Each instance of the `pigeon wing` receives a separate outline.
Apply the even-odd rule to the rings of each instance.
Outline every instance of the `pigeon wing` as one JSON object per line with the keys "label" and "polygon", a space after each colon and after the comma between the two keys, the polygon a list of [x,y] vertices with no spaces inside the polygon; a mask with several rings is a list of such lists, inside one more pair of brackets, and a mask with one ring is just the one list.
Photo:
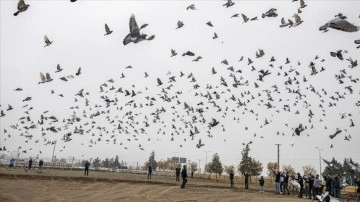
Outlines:
{"label": "pigeon wing", "polygon": [[50,41],[46,35],[44,35],[44,39],[45,43],[49,43]]}
{"label": "pigeon wing", "polygon": [[107,24],[105,24],[105,29],[108,34],[110,31],[110,30]]}
{"label": "pigeon wing", "polygon": [[336,19],[330,21],[330,27],[336,29],[341,30],[347,32],[355,32],[359,30],[360,29],[356,26],[352,24],[346,20],[336,18]]}
{"label": "pigeon wing", "polygon": [[46,82],[46,78],[44,74],[41,72],[40,73],[41,82]]}
{"label": "pigeon wing", "polygon": [[130,18],[129,24],[130,30],[131,35],[134,36],[138,36],[140,35],[139,28],[136,21],[135,16],[132,14]]}
{"label": "pigeon wing", "polygon": [[22,8],[26,7],[26,5],[24,1],[25,0],[19,0],[18,4],[18,8],[17,6],[18,10],[22,10]]}

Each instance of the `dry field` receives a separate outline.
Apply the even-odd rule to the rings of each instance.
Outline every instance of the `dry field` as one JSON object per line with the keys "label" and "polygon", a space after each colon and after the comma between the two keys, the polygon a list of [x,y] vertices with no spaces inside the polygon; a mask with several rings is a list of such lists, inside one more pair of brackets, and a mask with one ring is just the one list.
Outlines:
{"label": "dry field", "polygon": [[186,189],[180,189],[180,182],[175,182],[175,177],[165,176],[153,176],[152,180],[147,180],[146,175],[121,173],[97,172],[90,172],[89,176],[83,176],[83,172],[77,171],[44,170],[41,174],[34,170],[26,172],[22,169],[8,169],[0,168],[0,201],[200,201],[260,201],[264,202],[281,201],[309,201],[305,199],[297,199],[294,195],[286,196],[277,195],[270,191],[263,193],[259,193],[257,187],[250,187],[250,190],[244,190],[241,185],[237,184],[235,189],[230,189],[227,183],[203,179],[189,179]]}

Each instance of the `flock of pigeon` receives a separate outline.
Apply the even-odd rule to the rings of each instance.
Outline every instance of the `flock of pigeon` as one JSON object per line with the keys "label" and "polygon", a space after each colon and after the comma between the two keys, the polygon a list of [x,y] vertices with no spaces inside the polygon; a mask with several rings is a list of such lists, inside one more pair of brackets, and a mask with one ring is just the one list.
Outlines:
{"label": "flock of pigeon", "polygon": [[[358,75],[351,74],[358,66],[357,60],[350,57],[347,50],[335,50],[327,54],[326,59],[316,55],[312,61],[307,62],[293,61],[289,58],[269,57],[268,66],[257,66],[257,61],[269,54],[260,48],[253,57],[242,57],[234,64],[225,59],[218,62],[226,70],[226,74],[222,74],[214,67],[202,76],[210,77],[206,86],[197,82],[197,76],[191,72],[178,71],[174,72],[169,71],[164,77],[152,78],[148,72],[144,72],[143,79],[151,79],[158,87],[150,92],[148,88],[132,85],[131,89],[115,85],[120,80],[127,80],[124,72],[119,79],[110,78],[99,85],[99,92],[91,92],[82,88],[71,98],[75,104],[70,108],[68,117],[56,117],[48,110],[43,112],[40,117],[32,117],[32,97],[27,97],[22,100],[24,115],[8,127],[2,125],[1,150],[6,151],[6,141],[15,133],[23,137],[26,144],[32,142],[47,145],[51,145],[60,140],[68,142],[79,136],[87,137],[83,144],[89,147],[102,143],[118,145],[127,150],[127,142],[138,141],[138,149],[145,150],[142,141],[157,141],[162,140],[175,141],[180,148],[184,144],[192,144],[198,148],[202,147],[215,136],[220,136],[226,132],[227,122],[232,120],[245,130],[268,127],[281,113],[291,117],[307,114],[307,122],[291,125],[284,120],[284,125],[288,130],[278,130],[276,135],[282,136],[289,135],[295,136],[310,135],[312,129],[321,126],[330,139],[342,139],[349,142],[352,138],[348,128],[357,126],[350,112],[340,112],[338,119],[348,121],[348,127],[328,131],[326,123],[320,124],[326,117],[327,110],[335,108],[349,97],[359,98],[359,92],[353,91],[360,81]],[[342,90],[334,92],[327,89],[319,89],[308,80],[327,70],[324,64],[326,60],[342,61],[342,65],[333,79]],[[123,39],[123,46],[141,46],[142,42],[156,43],[155,36],[142,33],[148,24],[138,26],[135,15],[131,15],[129,22],[129,32]],[[62,68],[59,63],[53,72],[40,72],[39,85],[50,85],[57,80],[68,82],[87,73],[80,67],[69,75],[62,75]],[[319,31],[326,32],[331,28],[335,31],[356,32],[360,29],[348,21],[345,15],[338,13],[334,19],[319,27]],[[304,23],[301,17],[307,6],[303,0],[299,0],[300,4],[292,19],[280,18],[280,28],[292,28],[300,26]],[[170,49],[168,57],[190,57],[194,63],[204,58],[189,50],[179,55],[175,49]],[[0,106],[0,116],[3,120],[15,109],[9,104]],[[30,10],[30,5],[20,0],[14,16]],[[278,18],[277,9],[272,8],[262,14],[262,18]],[[257,16],[248,17],[242,12],[243,23],[259,20]],[[45,34],[44,39],[45,47],[52,46],[53,42]],[[89,94],[97,94],[101,99],[101,103],[91,100]],[[246,119],[256,119],[258,126],[247,125]],[[104,37],[114,33],[106,23]],[[256,80],[244,77],[242,72],[247,72],[256,76]],[[197,8],[194,3],[183,9],[196,12]],[[175,30],[181,29],[185,24],[180,19],[176,24]],[[32,149],[19,143],[19,148],[24,153]],[[281,85],[268,85],[273,79],[282,81]],[[222,5],[227,8],[236,4],[231,0]],[[254,132],[253,139],[266,138],[264,134],[258,135]],[[23,87],[16,87],[14,94],[23,91]],[[360,107],[360,99],[353,104],[354,108]],[[158,135],[149,135],[150,128],[156,131]],[[206,26],[214,27],[213,22],[207,21]],[[354,39],[355,44],[360,45],[360,39]],[[186,87],[178,83],[179,80],[186,83]],[[35,135],[34,131],[40,131],[42,135]],[[134,67],[130,65],[124,69],[130,70]],[[231,16],[232,18],[239,17],[238,13]],[[213,40],[219,37],[214,32]],[[266,110],[271,116],[264,116]],[[212,131],[217,127],[216,134]],[[190,90],[175,90],[188,88]],[[56,92],[52,89],[51,94]]]}

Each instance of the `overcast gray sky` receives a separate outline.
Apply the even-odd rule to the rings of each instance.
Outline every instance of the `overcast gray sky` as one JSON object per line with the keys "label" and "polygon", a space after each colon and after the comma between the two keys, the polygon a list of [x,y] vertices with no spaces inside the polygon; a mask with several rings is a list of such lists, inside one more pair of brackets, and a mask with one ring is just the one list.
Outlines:
{"label": "overcast gray sky", "polygon": [[[355,104],[359,101],[359,85],[344,77],[344,85],[334,78],[343,68],[354,79],[359,78],[359,67],[349,68],[347,58],[360,59],[354,40],[360,38],[359,32],[347,33],[331,29],[326,33],[318,31],[319,26],[323,25],[341,11],[352,24],[360,25],[360,1],[308,1],[300,16],[304,22],[300,26],[289,28],[279,28],[281,18],[294,20],[293,15],[299,8],[299,2],[283,1],[235,1],[235,5],[229,8],[222,6],[226,1],[88,1],[80,0],[74,4],[69,1],[26,1],[30,6],[28,10],[14,17],[18,1],[1,1],[1,59],[1,76],[0,107],[7,115],[0,118],[1,145],[12,151],[20,147],[28,152],[22,157],[36,156],[42,150],[42,157],[51,157],[53,145],[43,145],[48,141],[58,140],[56,152],[58,157],[93,158],[98,157],[103,158],[118,155],[130,164],[147,161],[151,151],[155,151],[157,160],[165,159],[174,155],[185,157],[196,162],[200,159],[202,168],[205,161],[205,151],[209,151],[208,162],[214,153],[218,153],[224,165],[237,165],[241,159],[242,144],[251,141],[251,156],[264,163],[264,172],[268,161],[276,161],[276,144],[281,143],[281,164],[291,164],[299,172],[304,164],[312,164],[318,169],[318,147],[323,148],[322,155],[327,159],[334,157],[340,160],[350,156],[358,163],[360,158],[356,149],[360,139],[360,110]],[[155,36],[154,40],[123,46],[122,41],[129,32],[129,16],[135,15],[138,25],[150,24],[140,32]],[[74,111],[81,120],[56,133],[49,131],[42,137],[41,128],[64,127],[63,119],[70,118]],[[184,102],[195,108],[203,108],[206,123],[201,123],[199,113],[185,113]],[[50,111],[43,116],[56,116],[60,121],[50,125],[49,119],[43,125],[36,124],[46,110]],[[191,126],[183,122],[191,122],[194,115],[199,119],[191,124],[200,130],[193,140],[189,137]],[[40,72],[50,73],[54,81],[38,85]],[[243,78],[242,82],[248,81],[249,86],[232,87],[233,80],[229,73],[235,74],[237,79]],[[120,88],[143,92],[132,98],[116,92]],[[201,96],[216,91],[221,95],[219,99],[212,95],[221,112],[206,98]],[[277,8],[278,18],[262,18],[261,14],[271,8]],[[26,121],[22,125],[20,118],[28,115],[37,126],[36,130],[22,128],[33,124]],[[330,56],[329,51],[346,50],[343,61]],[[293,130],[301,123],[309,128],[299,136],[293,136]],[[59,80],[63,76],[74,75],[78,68],[82,66],[82,74],[66,82]],[[178,95],[169,102],[161,100],[162,89],[174,85],[166,92],[169,97]],[[322,66],[326,70],[313,76],[308,66],[312,60],[319,72]],[[262,81],[257,81],[260,69],[268,70],[272,73]],[[120,100],[108,108],[101,95]],[[90,94],[85,96],[89,101],[89,106],[85,106],[85,99],[74,95],[81,89]],[[152,114],[162,107],[166,110],[154,124]],[[243,23],[241,12],[251,18],[257,16],[259,20]],[[60,139],[68,132],[73,132],[72,141],[66,143]],[[43,36],[48,36],[54,43],[44,49]],[[298,89],[304,96],[299,100],[297,94],[290,93],[287,88]],[[129,135],[116,129],[120,120],[123,127],[128,127]],[[111,112],[91,119],[90,114],[107,110]],[[229,99],[233,95],[247,106],[237,107],[237,103]],[[298,80],[300,84],[284,85],[289,77]],[[208,124],[214,118],[221,123],[209,130]],[[75,126],[89,132],[82,135],[73,133]],[[155,97],[154,106],[148,107],[146,96]],[[344,131],[332,140],[328,136],[335,133],[337,127]],[[260,58],[255,58],[255,53],[260,47],[266,54]],[[111,35],[105,36],[104,23],[114,31]],[[130,111],[137,115],[132,123],[125,114]],[[124,105],[132,100],[139,106],[142,102],[143,108]],[[180,55],[188,50],[196,53],[194,57]],[[330,96],[338,97],[337,92],[346,98],[333,101]],[[199,149],[195,147],[199,138],[205,145]],[[228,87],[219,84],[221,76],[227,81]],[[100,85],[106,83],[110,86],[100,93]],[[193,2],[198,10],[185,10]],[[178,20],[184,21],[184,27],[176,29]],[[65,70],[55,74],[57,63]],[[270,90],[273,101],[269,101],[265,90]],[[171,57],[170,49],[175,49],[179,55]],[[188,77],[191,72],[197,81],[192,83]],[[276,60],[271,68],[269,60],[273,55]],[[170,76],[176,76],[176,82],[168,83]],[[264,104],[270,102],[275,108],[268,109]],[[157,77],[163,81],[163,86],[157,86]],[[231,66],[243,73],[226,70]],[[352,85],[353,95],[344,87]],[[240,13],[240,18],[230,18],[234,13]],[[250,58],[255,62],[248,66],[246,58]],[[342,112],[353,115],[341,119]],[[148,119],[149,127],[144,127],[145,115]],[[32,101],[22,102],[28,96],[32,96]],[[198,56],[203,56],[198,62],[191,62]],[[314,113],[310,124],[309,109]],[[351,141],[344,141],[345,136],[351,135]],[[106,131],[97,130],[96,126],[105,127]],[[312,85],[321,97],[310,90]],[[31,139],[25,137],[25,131],[32,135]],[[289,105],[290,112],[283,109],[284,105]],[[274,92],[273,84],[278,86],[278,92]],[[17,87],[24,88],[21,92],[14,91]],[[206,25],[207,21],[212,21],[213,27]],[[225,58],[230,65],[221,64]],[[9,103],[14,109],[6,111]],[[356,126],[350,128],[351,118]],[[212,66],[216,69],[217,74],[212,74]],[[139,128],[144,128],[146,132],[142,135]],[[285,64],[287,56],[292,63]],[[9,126],[19,124],[16,130]],[[254,82],[260,85],[259,89],[254,87]],[[219,36],[213,40],[214,31]],[[180,78],[180,70],[186,75]],[[206,85],[211,85],[214,89],[207,89]],[[337,104],[329,108],[329,102]],[[105,82],[112,78],[115,83]],[[199,89],[193,89],[195,84],[199,85]],[[144,72],[150,76],[144,79]],[[264,126],[266,118],[270,123]],[[125,69],[129,64],[134,68]],[[251,71],[251,66],[255,67],[256,71]],[[303,83],[304,75],[308,81]],[[123,72],[126,78],[120,78]],[[76,106],[80,109],[69,109]],[[301,73],[297,77],[295,71]],[[114,137],[118,141],[113,144]],[[116,90],[110,90],[113,85]],[[242,55],[244,60],[239,62]]]}

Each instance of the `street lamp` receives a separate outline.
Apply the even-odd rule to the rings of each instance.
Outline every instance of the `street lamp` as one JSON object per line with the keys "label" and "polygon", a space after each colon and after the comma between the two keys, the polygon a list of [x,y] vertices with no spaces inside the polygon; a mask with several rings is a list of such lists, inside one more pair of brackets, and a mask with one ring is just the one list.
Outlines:
{"label": "street lamp", "polygon": [[316,147],[317,150],[318,148],[319,154],[319,161],[320,169],[319,173],[321,177],[321,170],[322,172],[321,167],[321,150],[325,150],[322,148],[320,148]]}
{"label": "street lamp", "polygon": [[204,168],[204,175],[206,172],[207,158],[207,153],[212,151],[207,151],[203,150],[206,154],[206,156]]}

